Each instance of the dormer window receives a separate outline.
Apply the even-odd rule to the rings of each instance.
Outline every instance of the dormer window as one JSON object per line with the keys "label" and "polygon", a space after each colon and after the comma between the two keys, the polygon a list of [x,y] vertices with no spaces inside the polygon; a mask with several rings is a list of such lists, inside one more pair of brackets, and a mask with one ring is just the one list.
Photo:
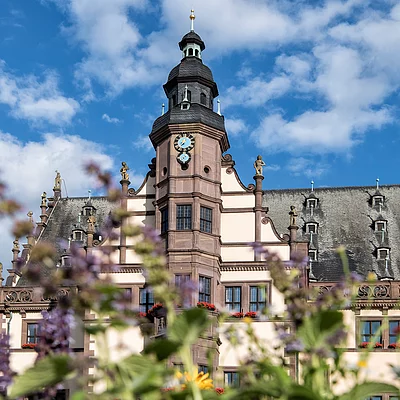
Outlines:
{"label": "dormer window", "polygon": [[372,206],[377,207],[383,206],[384,204],[384,197],[380,195],[376,195],[372,197]]}
{"label": "dormer window", "polygon": [[72,240],[77,241],[83,241],[83,232],[79,230],[74,230],[72,236]]}
{"label": "dormer window", "polygon": [[381,220],[379,221],[375,221],[375,232],[386,232],[386,221]]}
{"label": "dormer window", "polygon": [[389,260],[390,258],[390,249],[388,248],[378,248],[377,251],[377,259],[380,260]]}
{"label": "dormer window", "polygon": [[307,223],[306,224],[306,233],[311,234],[317,234],[318,232],[318,225],[317,223],[309,222]]}
{"label": "dormer window", "polygon": [[308,255],[310,261],[312,262],[317,261],[317,250],[309,250]]}
{"label": "dormer window", "polygon": [[70,267],[71,265],[71,257],[68,255],[64,254],[63,256],[62,254],[61,261],[61,266],[66,267]]}
{"label": "dormer window", "polygon": [[85,207],[83,211],[83,215],[86,216],[96,215],[95,214],[95,209],[92,207]]}
{"label": "dormer window", "polygon": [[316,198],[311,198],[307,199],[307,204],[306,202],[307,208],[314,209],[318,206],[317,205],[318,202]]}

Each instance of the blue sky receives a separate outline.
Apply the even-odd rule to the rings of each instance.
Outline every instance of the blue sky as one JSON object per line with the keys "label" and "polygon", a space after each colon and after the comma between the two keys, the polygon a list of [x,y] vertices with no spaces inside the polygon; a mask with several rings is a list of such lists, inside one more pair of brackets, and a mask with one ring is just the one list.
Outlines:
{"label": "blue sky", "polygon": [[313,178],[316,188],[324,186],[374,185],[377,176],[383,184],[398,183],[400,52],[400,2],[392,0],[369,1],[365,0],[321,1],[295,0],[91,0],[1,0],[0,17],[0,150],[2,179],[8,183],[11,193],[19,196],[38,218],[41,191],[51,192],[56,168],[66,182],[69,195],[84,195],[94,186],[81,171],[82,162],[94,160],[118,175],[121,160],[128,162],[133,188],[139,185],[154,154],[147,137],[165,99],[162,87],[171,69],[180,61],[179,40],[190,28],[189,13],[192,6],[196,14],[195,29],[207,44],[202,59],[212,70],[219,88],[221,104],[237,169],[244,183],[251,183],[254,172],[252,162],[261,153],[266,163],[264,189],[308,187]]}

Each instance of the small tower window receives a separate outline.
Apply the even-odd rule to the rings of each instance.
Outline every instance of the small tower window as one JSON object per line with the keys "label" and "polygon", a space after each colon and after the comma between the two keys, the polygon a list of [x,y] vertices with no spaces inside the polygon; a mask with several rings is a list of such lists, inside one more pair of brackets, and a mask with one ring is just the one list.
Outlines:
{"label": "small tower window", "polygon": [[61,265],[64,267],[70,267],[71,265],[71,257],[68,255],[62,255],[61,260]]}
{"label": "small tower window", "polygon": [[311,262],[316,261],[317,261],[317,250],[309,250],[308,255],[309,259]]}
{"label": "small tower window", "polygon": [[199,51],[197,48],[195,51],[195,56],[198,57],[199,57]]}
{"label": "small tower window", "polygon": [[206,105],[207,103],[207,96],[203,93],[201,93],[200,96],[200,102],[202,105]]}
{"label": "small tower window", "polygon": [[313,198],[309,198],[308,200],[307,198],[307,208],[314,209],[316,208],[317,204],[317,199]]}
{"label": "small tower window", "polygon": [[385,232],[386,230],[386,221],[375,221],[375,232]]}
{"label": "small tower window", "polygon": [[377,259],[380,260],[388,260],[390,257],[390,249],[386,248],[379,248],[377,251]]}
{"label": "small tower window", "polygon": [[318,224],[316,223],[307,223],[306,226],[306,233],[313,234],[317,234],[318,232]]}
{"label": "small tower window", "polygon": [[384,202],[384,200],[383,196],[375,195],[374,197],[373,195],[372,201],[372,205],[375,207],[379,206],[383,206]]}
{"label": "small tower window", "polygon": [[71,238],[75,241],[82,241],[83,239],[83,235],[82,231],[81,231],[78,230],[73,232],[73,238]]}
{"label": "small tower window", "polygon": [[191,48],[188,49],[188,54],[189,56],[193,56],[193,49]]}

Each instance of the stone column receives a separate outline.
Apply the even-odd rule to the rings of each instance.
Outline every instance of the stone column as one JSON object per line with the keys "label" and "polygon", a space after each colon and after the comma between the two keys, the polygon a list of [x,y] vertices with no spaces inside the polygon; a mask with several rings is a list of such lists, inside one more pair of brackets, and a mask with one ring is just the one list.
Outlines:
{"label": "stone column", "polygon": [[[125,264],[126,262],[126,237],[123,232],[123,228],[127,223],[127,222],[126,218],[123,218],[121,222],[120,233],[120,253],[119,264]],[[123,179],[120,181],[122,194],[121,201],[121,209],[125,211],[127,211],[127,202],[128,190],[130,183],[129,179]]]}
{"label": "stone column", "polygon": [[[255,209],[254,207],[255,215],[255,242],[257,243],[261,242],[261,232],[262,220],[264,212],[262,205],[262,198],[263,194],[262,189],[262,182],[264,178],[261,174],[257,174],[254,176],[255,184],[255,188],[254,192],[255,196]],[[261,261],[261,254],[255,252],[254,259],[256,261]]]}

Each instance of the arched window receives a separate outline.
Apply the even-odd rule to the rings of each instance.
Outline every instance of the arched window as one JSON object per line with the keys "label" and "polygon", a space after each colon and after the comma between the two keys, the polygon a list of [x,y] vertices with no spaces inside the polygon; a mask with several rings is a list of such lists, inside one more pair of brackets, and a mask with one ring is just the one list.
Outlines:
{"label": "arched window", "polygon": [[198,57],[199,55],[199,51],[197,48],[195,51],[195,56]]}
{"label": "arched window", "polygon": [[202,105],[206,105],[207,103],[207,98],[205,94],[203,93],[201,93],[200,96],[200,102]]}
{"label": "arched window", "polygon": [[189,48],[188,53],[189,56],[193,56],[193,49],[191,48]]}

